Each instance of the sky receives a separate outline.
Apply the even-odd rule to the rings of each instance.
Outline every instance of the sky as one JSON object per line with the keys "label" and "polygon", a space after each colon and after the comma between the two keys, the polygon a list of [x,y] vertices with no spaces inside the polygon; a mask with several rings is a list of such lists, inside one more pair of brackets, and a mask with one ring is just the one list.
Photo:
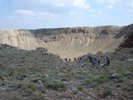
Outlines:
{"label": "sky", "polygon": [[71,27],[81,27],[88,26],[92,27],[109,25],[122,26],[128,25],[133,23],[133,0],[0,0],[0,29],[29,29],[48,28],[52,28]]}

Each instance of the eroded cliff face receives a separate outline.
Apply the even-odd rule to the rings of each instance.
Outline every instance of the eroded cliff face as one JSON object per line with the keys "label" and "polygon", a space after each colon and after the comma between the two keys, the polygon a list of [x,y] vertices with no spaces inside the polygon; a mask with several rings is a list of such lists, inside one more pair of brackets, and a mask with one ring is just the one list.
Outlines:
{"label": "eroded cliff face", "polygon": [[111,26],[91,27],[83,27],[67,28],[47,29],[27,30],[1,30],[0,33],[0,43],[5,44],[7,44],[18,47],[22,49],[29,50],[35,49],[38,47],[42,47],[47,48],[49,52],[60,55],[60,57],[65,58],[70,58],[77,57],[83,55],[87,53],[95,53],[99,51],[106,52],[111,52],[115,50],[124,40],[127,36],[129,36],[132,31],[133,33],[133,25],[130,25],[122,27],[115,26]]}
{"label": "eroded cliff face", "polygon": [[8,44],[14,46],[24,49],[29,50],[34,49],[38,47],[38,43],[36,42],[36,38],[34,36],[30,31],[24,30],[4,30],[0,31],[0,43],[4,44]]}

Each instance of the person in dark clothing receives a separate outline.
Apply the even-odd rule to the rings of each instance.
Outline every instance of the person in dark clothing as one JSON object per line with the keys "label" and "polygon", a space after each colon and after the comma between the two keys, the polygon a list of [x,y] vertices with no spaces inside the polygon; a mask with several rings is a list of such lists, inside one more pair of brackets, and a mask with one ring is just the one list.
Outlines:
{"label": "person in dark clothing", "polygon": [[74,61],[76,61],[76,57],[74,57]]}
{"label": "person in dark clothing", "polygon": [[104,60],[104,65],[109,66],[110,64],[109,56],[108,58],[107,56]]}
{"label": "person in dark clothing", "polygon": [[107,66],[111,65],[110,64],[110,60],[107,56],[106,58],[107,62]]}
{"label": "person in dark clothing", "polygon": [[90,61],[91,64],[92,62],[92,67],[94,67],[97,63],[97,59],[96,58],[92,58],[91,56],[88,57]]}
{"label": "person in dark clothing", "polygon": [[92,57],[90,56],[88,56],[88,58],[90,61],[91,64],[92,62]]}
{"label": "person in dark clothing", "polygon": [[93,67],[97,67],[96,66],[98,62],[98,61],[95,57],[93,58],[92,59],[92,63]]}
{"label": "person in dark clothing", "polygon": [[67,61],[67,58],[65,58],[65,61]]}
{"label": "person in dark clothing", "polygon": [[98,58],[97,64],[97,68],[100,69],[101,65],[100,60]]}
{"label": "person in dark clothing", "polygon": [[104,67],[106,72],[107,72],[107,68],[110,64],[110,60],[109,57],[106,57],[104,60]]}

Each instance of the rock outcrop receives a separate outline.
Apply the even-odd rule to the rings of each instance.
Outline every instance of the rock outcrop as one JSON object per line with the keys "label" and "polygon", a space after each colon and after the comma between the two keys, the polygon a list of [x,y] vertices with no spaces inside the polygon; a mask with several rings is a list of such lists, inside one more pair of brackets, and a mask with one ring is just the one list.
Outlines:
{"label": "rock outcrop", "polygon": [[119,47],[122,48],[133,48],[133,33],[129,36],[128,37]]}
{"label": "rock outcrop", "polygon": [[48,51],[54,53],[54,54],[58,54],[63,58],[72,58],[77,57],[83,55],[87,53],[97,53],[98,51],[107,52],[111,52],[118,48],[121,43],[133,32],[133,25],[130,25],[121,27],[115,26],[111,26],[91,27],[83,27],[65,28],[47,29],[27,30],[1,30],[0,33],[0,43],[5,44],[7,44],[18,47],[22,49],[29,50],[33,50],[39,47],[42,47],[48,49]]}

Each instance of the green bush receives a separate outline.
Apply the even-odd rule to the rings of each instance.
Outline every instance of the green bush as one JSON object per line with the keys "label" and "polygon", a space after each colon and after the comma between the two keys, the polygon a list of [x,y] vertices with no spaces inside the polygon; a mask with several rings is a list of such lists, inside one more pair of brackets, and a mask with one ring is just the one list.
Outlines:
{"label": "green bush", "polygon": [[40,80],[41,80],[41,78],[37,78],[30,81],[36,83]]}
{"label": "green bush", "polygon": [[78,92],[78,90],[73,90],[73,94],[76,95]]}
{"label": "green bush", "polygon": [[108,78],[104,77],[98,77],[92,81],[96,82],[100,84],[101,83],[108,82],[110,80]]}
{"label": "green bush", "polygon": [[51,88],[55,90],[62,90],[66,89],[66,85],[60,82],[47,82],[46,84],[48,88]]}
{"label": "green bush", "polygon": [[64,75],[61,77],[68,78],[69,78],[73,76],[73,74],[68,74],[70,73]]}
{"label": "green bush", "polygon": [[49,79],[45,78],[37,78],[30,81],[36,83],[39,81],[42,81],[42,83],[45,83],[49,81]]}
{"label": "green bush", "polygon": [[20,96],[15,96],[14,95],[13,100],[22,100]]}
{"label": "green bush", "polygon": [[86,75],[90,74],[90,72],[78,72],[75,74]]}
{"label": "green bush", "polygon": [[41,92],[37,91],[36,91],[32,93],[32,98],[30,99],[35,100],[43,100],[43,97]]}
{"label": "green bush", "polygon": [[20,87],[26,84],[22,82],[21,82],[17,84],[16,85],[17,88],[22,88]]}
{"label": "green bush", "polygon": [[37,90],[37,86],[35,84],[31,83],[25,83],[21,82],[17,84],[16,83],[16,87],[24,90],[31,89],[33,91]]}
{"label": "green bush", "polygon": [[77,87],[79,91],[82,91],[83,89],[83,87],[81,86],[79,86]]}
{"label": "green bush", "polygon": [[29,96],[30,95],[33,93],[33,90],[30,88],[26,90],[26,94],[27,92]]}
{"label": "green bush", "polygon": [[78,74],[76,74],[75,77],[79,79],[85,79],[86,77],[86,75]]}
{"label": "green bush", "polygon": [[9,74],[10,73],[6,71],[2,71],[1,74],[3,76],[8,76]]}
{"label": "green bush", "polygon": [[49,82],[51,80],[47,78],[41,78],[41,81],[44,83]]}
{"label": "green bush", "polygon": [[108,87],[104,87],[103,97],[104,96],[105,97],[112,94],[112,92],[110,88]]}

